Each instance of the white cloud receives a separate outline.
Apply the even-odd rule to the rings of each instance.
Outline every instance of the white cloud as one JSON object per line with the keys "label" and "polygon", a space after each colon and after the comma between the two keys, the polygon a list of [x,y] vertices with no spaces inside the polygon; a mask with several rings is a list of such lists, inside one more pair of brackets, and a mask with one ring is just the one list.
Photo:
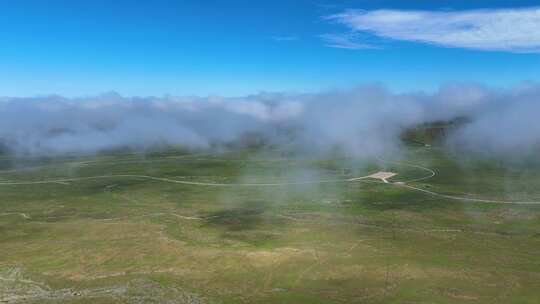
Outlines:
{"label": "white cloud", "polygon": [[350,34],[324,34],[319,37],[325,41],[327,47],[346,49],[356,50],[361,49],[370,49],[375,48],[374,46],[356,41],[355,36]]}
{"label": "white cloud", "polygon": [[342,13],[327,17],[347,26],[355,32],[366,32],[382,38],[388,38],[398,40],[419,42],[449,47],[516,52],[540,52],[540,7],[533,8],[454,11],[446,12],[438,11],[376,10],[372,11],[358,10],[348,10]]}
{"label": "white cloud", "polygon": [[264,93],[235,98],[219,97],[138,97],[126,98],[113,93],[94,97],[68,98],[57,96],[30,98],[0,98],[0,153],[7,151],[24,154],[51,154],[81,152],[87,153],[122,147],[144,149],[165,144],[180,145],[192,148],[218,147],[222,144],[241,141],[248,135],[259,134],[273,145],[285,144],[289,148],[310,153],[334,151],[336,147],[362,158],[400,151],[400,133],[406,128],[425,122],[445,120],[457,117],[467,117],[472,121],[450,137],[449,144],[456,149],[504,156],[513,155],[519,157],[540,152],[540,121],[537,117],[540,110],[540,84],[533,83],[505,89],[495,89],[472,84],[457,84],[444,86],[434,93],[409,93],[395,94],[379,85],[366,85],[349,89],[300,94],[284,93]]}

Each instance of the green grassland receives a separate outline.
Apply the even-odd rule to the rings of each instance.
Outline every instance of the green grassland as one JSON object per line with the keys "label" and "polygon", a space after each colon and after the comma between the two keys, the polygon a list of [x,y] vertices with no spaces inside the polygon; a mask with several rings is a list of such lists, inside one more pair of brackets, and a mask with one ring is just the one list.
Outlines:
{"label": "green grassland", "polygon": [[[192,153],[174,149],[143,154],[123,152],[86,156],[68,156],[49,158],[0,158],[0,183],[60,180],[56,183],[0,185],[0,302],[11,303],[514,303],[540,303],[540,205],[473,202],[436,196],[372,179],[346,181],[380,171],[398,172],[391,182],[414,180],[428,175],[426,171],[406,164],[414,164],[432,169],[437,173],[432,178],[406,183],[415,187],[447,195],[505,201],[540,201],[540,166],[533,164],[510,166],[493,161],[463,160],[436,147],[406,146],[400,158],[368,161],[342,157],[308,158],[270,149],[242,150],[217,153]],[[220,185],[192,185],[149,179],[143,176]],[[256,183],[292,183],[288,185],[255,186]]]}

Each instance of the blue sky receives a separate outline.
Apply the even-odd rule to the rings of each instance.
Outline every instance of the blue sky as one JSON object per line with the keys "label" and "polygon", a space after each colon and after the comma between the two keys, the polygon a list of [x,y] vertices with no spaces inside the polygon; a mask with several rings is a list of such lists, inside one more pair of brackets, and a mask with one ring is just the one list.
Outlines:
{"label": "blue sky", "polygon": [[431,90],[446,82],[476,82],[497,86],[512,86],[520,81],[540,81],[540,30],[535,1],[326,1],[322,0],[268,1],[166,1],[132,1],[20,0],[0,1],[0,96],[28,96],[52,94],[71,96],[91,95],[112,90],[128,96],[166,95],[242,95],[264,91],[315,91],[370,82],[381,82],[396,91]]}

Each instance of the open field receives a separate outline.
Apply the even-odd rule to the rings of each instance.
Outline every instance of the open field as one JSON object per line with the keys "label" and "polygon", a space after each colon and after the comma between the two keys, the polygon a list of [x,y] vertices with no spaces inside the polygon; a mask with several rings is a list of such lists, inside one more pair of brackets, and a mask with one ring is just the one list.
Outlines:
{"label": "open field", "polygon": [[246,150],[217,153],[190,153],[174,150],[150,153],[115,153],[92,156],[67,156],[55,158],[0,158],[0,303],[398,303],[539,303],[540,296],[540,165],[536,163],[510,167],[491,161],[462,161],[436,148],[408,146],[402,158],[361,161],[345,157],[307,158],[280,151]]}

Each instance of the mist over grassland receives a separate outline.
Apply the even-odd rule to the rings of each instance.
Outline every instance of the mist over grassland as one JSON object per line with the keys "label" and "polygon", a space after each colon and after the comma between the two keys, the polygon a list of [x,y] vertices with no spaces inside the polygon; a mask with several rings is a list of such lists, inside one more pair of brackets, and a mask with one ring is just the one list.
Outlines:
{"label": "mist over grassland", "polygon": [[281,93],[263,93],[235,98],[217,97],[123,97],[115,93],[79,98],[68,98],[57,96],[22,98],[0,98],[0,146],[4,152],[22,155],[54,155],[66,153],[91,153],[118,148],[145,149],[165,145],[175,145],[195,149],[206,149],[234,142],[243,142],[256,139],[272,145],[286,145],[300,151],[325,152],[338,148],[353,156],[362,157],[400,153],[400,135],[406,130],[425,123],[466,117],[467,122],[455,128],[445,137],[444,144],[452,150],[501,157],[521,157],[534,154],[540,146],[540,84],[525,83],[511,88],[495,88],[474,84],[453,84],[443,86],[434,93],[416,92],[396,94],[381,85],[363,85],[348,89],[303,94]]}
{"label": "mist over grassland", "polygon": [[[59,97],[5,99],[0,102],[0,133],[6,154],[59,157],[0,157],[0,246],[3,254],[0,266],[0,302],[123,302],[278,303],[342,303],[367,302],[492,303],[505,298],[534,304],[538,297],[540,232],[540,166],[530,166],[530,159],[538,161],[539,123],[536,117],[538,84],[498,90],[475,85],[448,85],[433,93],[396,94],[376,85],[311,94],[261,94],[239,98],[201,97],[129,98],[115,94],[71,99]],[[374,173],[397,173],[387,181],[374,178]]]}

